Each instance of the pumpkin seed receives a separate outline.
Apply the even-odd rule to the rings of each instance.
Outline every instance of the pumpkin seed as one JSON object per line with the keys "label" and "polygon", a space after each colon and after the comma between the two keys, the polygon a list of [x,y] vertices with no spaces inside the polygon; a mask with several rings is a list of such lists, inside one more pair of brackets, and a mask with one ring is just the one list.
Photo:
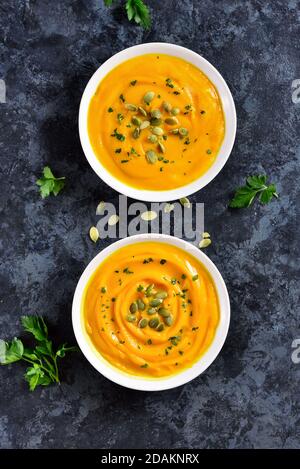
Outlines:
{"label": "pumpkin seed", "polygon": [[132,133],[134,139],[137,139],[139,137],[140,133],[140,129],[138,127],[133,131],[133,135]]}
{"label": "pumpkin seed", "polygon": [[158,109],[155,109],[151,110],[151,117],[153,118],[160,119],[162,115],[160,110]]}
{"label": "pumpkin seed", "polygon": [[174,116],[178,115],[180,113],[180,109],[176,107],[171,110],[171,114]]}
{"label": "pumpkin seed", "polygon": [[141,215],[142,220],[147,221],[151,221],[155,219],[156,217],[157,219],[157,213],[154,211],[145,211],[147,212],[143,212]]}
{"label": "pumpkin seed", "polygon": [[148,320],[146,318],[142,318],[139,323],[139,327],[141,328],[145,328],[148,324]]}
{"label": "pumpkin seed", "polygon": [[203,232],[202,234],[202,238],[210,238],[210,233],[206,232]]}
{"label": "pumpkin seed", "polygon": [[166,325],[170,327],[173,323],[173,318],[170,314],[169,316],[164,318],[164,321]]}
{"label": "pumpkin seed", "polygon": [[99,232],[97,228],[93,226],[92,226],[89,231],[89,235],[91,240],[95,243],[96,243],[99,238]]}
{"label": "pumpkin seed", "polygon": [[189,132],[188,131],[186,128],[182,127],[180,128],[179,129],[179,134],[183,137],[187,136]]}
{"label": "pumpkin seed", "polygon": [[185,207],[190,208],[191,205],[189,199],[185,197],[183,198],[181,198],[180,201],[181,205],[183,205]]}
{"label": "pumpkin seed", "polygon": [[169,213],[173,211],[175,207],[174,204],[166,203],[164,207],[164,213]]}
{"label": "pumpkin seed", "polygon": [[149,105],[150,103],[153,99],[155,95],[156,94],[152,91],[148,91],[144,96],[144,98],[143,98],[145,103]]}
{"label": "pumpkin seed", "polygon": [[152,315],[157,313],[157,312],[156,308],[150,308],[147,310],[147,314]]}
{"label": "pumpkin seed", "polygon": [[151,125],[154,126],[158,126],[162,124],[162,119],[160,118],[153,118],[153,116],[150,120]]}
{"label": "pumpkin seed", "polygon": [[168,297],[168,293],[165,291],[159,291],[155,294],[155,298],[164,299],[166,299]]}
{"label": "pumpkin seed", "polygon": [[117,215],[111,215],[108,220],[108,224],[109,226],[113,226],[117,224],[119,220],[119,216]]}
{"label": "pumpkin seed", "polygon": [[146,153],[146,158],[147,162],[151,164],[155,164],[157,161],[157,157],[156,153],[152,150],[148,150]]}
{"label": "pumpkin seed", "polygon": [[172,105],[168,102],[164,101],[162,105],[164,110],[167,112],[170,112],[172,108]]}
{"label": "pumpkin seed", "polygon": [[169,125],[177,125],[179,122],[177,118],[175,117],[169,117],[165,119],[165,123]]}
{"label": "pumpkin seed", "polygon": [[163,134],[164,132],[162,128],[156,126],[152,128],[152,133],[158,136],[164,135]]}
{"label": "pumpkin seed", "polygon": [[164,324],[162,323],[160,323],[156,328],[157,331],[160,332],[164,330]]}
{"label": "pumpkin seed", "polygon": [[170,311],[165,308],[160,308],[158,311],[158,312],[161,316],[165,318],[169,316],[170,316]]}
{"label": "pumpkin seed", "polygon": [[126,318],[128,322],[134,322],[136,321],[136,317],[134,315],[128,314]]}
{"label": "pumpkin seed", "polygon": [[205,238],[201,240],[199,244],[199,246],[201,249],[204,248],[208,247],[211,243],[211,239],[207,238]]}
{"label": "pumpkin seed", "polygon": [[170,133],[176,135],[179,133],[179,129],[178,128],[170,130]]}
{"label": "pumpkin seed", "polygon": [[151,328],[155,328],[157,327],[159,323],[159,319],[157,318],[158,317],[151,319],[148,324],[149,324],[150,329]]}
{"label": "pumpkin seed", "polygon": [[158,146],[161,152],[164,153],[165,153],[165,146],[160,142],[158,142]]}
{"label": "pumpkin seed", "polygon": [[163,300],[160,298],[155,298],[151,300],[149,304],[152,307],[156,307],[162,304]]}
{"label": "pumpkin seed", "polygon": [[138,110],[140,113],[141,114],[145,117],[147,116],[147,111],[143,108],[139,106],[138,109]]}
{"label": "pumpkin seed", "polygon": [[154,287],[154,284],[150,284],[146,289],[145,294],[146,296],[150,296],[151,293]]}
{"label": "pumpkin seed", "polygon": [[150,126],[150,122],[146,120],[144,121],[140,124],[140,130],[146,129],[146,128]]}
{"label": "pumpkin seed", "polygon": [[132,124],[139,127],[140,126],[142,122],[137,116],[133,116],[131,120]]}
{"label": "pumpkin seed", "polygon": [[156,143],[157,141],[157,136],[152,134],[148,136],[148,140],[152,143]]}
{"label": "pumpkin seed", "polygon": [[103,214],[105,207],[105,202],[103,201],[101,201],[98,205],[96,209],[96,215],[103,215]]}
{"label": "pumpkin seed", "polygon": [[136,105],[128,103],[125,103],[125,107],[127,110],[136,112],[138,109]]}
{"label": "pumpkin seed", "polygon": [[137,301],[138,310],[141,311],[143,311],[145,308],[145,304],[142,299],[138,298]]}
{"label": "pumpkin seed", "polygon": [[131,303],[130,308],[129,308],[131,313],[134,314],[137,312],[138,308],[138,306],[136,302],[132,302],[134,303]]}

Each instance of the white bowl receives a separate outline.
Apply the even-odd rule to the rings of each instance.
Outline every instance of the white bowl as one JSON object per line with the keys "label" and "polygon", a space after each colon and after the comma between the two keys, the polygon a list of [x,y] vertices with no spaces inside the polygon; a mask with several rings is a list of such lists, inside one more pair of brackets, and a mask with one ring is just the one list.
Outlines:
{"label": "white bowl", "polygon": [[[90,79],[85,89],[81,100],[79,112],[79,132],[82,148],[89,163],[98,176],[111,187],[123,194],[129,197],[140,200],[147,201],[160,202],[174,200],[190,195],[201,189],[214,179],[221,170],[229,157],[234,143],[236,132],[236,114],[234,102],[230,91],[225,81],[218,71],[205,59],[196,53],[186,48],[177,45],[166,43],[147,43],[134,46],[126,49],[116,54],[102,64]],[[193,64],[206,74],[218,91],[222,104],[225,117],[225,134],[224,139],[216,159],[214,163],[205,174],[194,181],[184,186],[171,190],[160,191],[144,190],[138,189],[125,184],[113,176],[101,163],[94,152],[89,139],[87,123],[88,112],[90,101],[102,79],[113,69],[122,62],[137,56],[143,55],[148,53],[167,54],[173,56],[179,57]]]}
{"label": "white bowl", "polygon": [[[79,346],[81,350],[89,362],[105,377],[118,384],[132,389],[148,391],[156,391],[170,389],[185,384],[198,376],[208,368],[218,355],[223,345],[227,335],[230,321],[230,304],[227,289],[221,274],[211,260],[201,251],[193,245],[181,239],[167,235],[161,234],[142,234],[125,238],[112,244],[99,253],[88,265],[80,278],[75,291],[72,308],[72,319],[74,332]],[[85,330],[82,312],[82,305],[83,295],[86,286],[91,276],[98,267],[107,257],[120,248],[132,244],[146,241],[155,241],[173,245],[186,251],[197,259],[203,264],[210,274],[215,284],[219,300],[220,314],[220,320],[213,341],[208,349],[193,366],[175,375],[169,377],[159,378],[152,378],[138,377],[125,373],[112,365],[97,351]]]}

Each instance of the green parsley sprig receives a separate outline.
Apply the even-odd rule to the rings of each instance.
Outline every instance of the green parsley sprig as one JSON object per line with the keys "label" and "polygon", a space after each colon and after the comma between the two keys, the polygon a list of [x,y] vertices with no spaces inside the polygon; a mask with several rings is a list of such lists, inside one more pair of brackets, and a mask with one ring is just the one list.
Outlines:
{"label": "green parsley sprig", "polygon": [[51,193],[56,196],[58,195],[60,191],[64,188],[65,184],[65,177],[56,178],[53,174],[50,168],[51,167],[46,166],[43,170],[43,176],[35,182],[40,188],[40,193],[42,197],[43,198],[48,197]]}
{"label": "green parsley sprig", "polygon": [[25,331],[33,335],[38,344],[33,348],[27,348],[20,339],[16,338],[9,342],[0,339],[0,364],[5,365],[13,363],[22,360],[31,365],[27,369],[24,375],[26,381],[28,382],[30,391],[33,391],[38,385],[46,386],[52,383],[60,383],[58,364],[58,360],[64,357],[69,352],[78,351],[77,347],[70,347],[64,343],[54,350],[52,342],[48,337],[48,329],[42,317],[36,316],[21,316],[21,323]]}
{"label": "green parsley sprig", "polygon": [[255,176],[251,176],[246,179],[246,185],[243,186],[237,189],[233,198],[229,204],[229,207],[234,208],[242,208],[249,207],[257,196],[262,204],[268,204],[272,199],[274,197],[278,198],[275,185],[271,184],[267,185],[267,175],[257,175]]}
{"label": "green parsley sprig", "polygon": [[[125,7],[129,21],[134,21],[145,29],[149,29],[151,25],[151,19],[149,9],[147,5],[145,4],[143,0],[126,0]],[[111,6],[115,0],[104,0],[104,4],[107,6]]]}

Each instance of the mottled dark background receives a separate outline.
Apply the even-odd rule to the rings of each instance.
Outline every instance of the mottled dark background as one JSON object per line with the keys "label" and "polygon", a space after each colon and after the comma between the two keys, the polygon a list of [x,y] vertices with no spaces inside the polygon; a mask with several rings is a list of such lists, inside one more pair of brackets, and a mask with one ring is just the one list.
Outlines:
{"label": "mottled dark background", "polygon": [[[292,102],[292,81],[300,77],[300,2],[296,0],[242,0],[204,1],[182,0],[148,1],[154,25],[149,33],[128,22],[122,8],[106,9],[101,0],[0,0],[0,77],[7,82],[7,104],[0,104],[1,206],[1,270],[0,337],[10,338],[20,333],[19,319],[21,314],[39,313],[47,316],[55,339],[74,342],[71,321],[71,300],[78,278],[86,265],[108,241],[94,245],[87,236],[90,225],[96,223],[95,208],[100,200],[117,201],[117,194],[98,179],[85,159],[78,139],[77,116],[81,94],[93,71],[114,53],[128,46],[149,41],[165,41],[186,46],[201,54],[217,67],[229,84],[237,106],[238,128],[236,143],[230,159],[218,177],[204,189],[192,197],[192,201],[205,202],[205,228],[212,234],[213,246],[206,251],[223,274],[229,289],[232,307],[232,321],[227,341],[220,355],[206,373],[183,387],[159,393],[134,392],[111,383],[96,372],[80,353],[68,358],[63,366],[64,381],[61,386],[39,389],[31,394],[22,378],[23,364],[1,368],[0,443],[1,448],[97,448],[177,448],[181,447],[202,448],[299,448],[299,389],[300,367],[291,361],[291,341],[300,336],[298,303],[299,287],[299,239],[296,207],[299,203],[300,105]],[[280,198],[264,208],[258,203],[248,210],[229,211],[227,204],[235,187],[241,184],[246,176],[264,171],[277,186]],[[56,174],[68,176],[67,189],[58,197],[41,200],[34,182],[45,164],[50,164]]]}

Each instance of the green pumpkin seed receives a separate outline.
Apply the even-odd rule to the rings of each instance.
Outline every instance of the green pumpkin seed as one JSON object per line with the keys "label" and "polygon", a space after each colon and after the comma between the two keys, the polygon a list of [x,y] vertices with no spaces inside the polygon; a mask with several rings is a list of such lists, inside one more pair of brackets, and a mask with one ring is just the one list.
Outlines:
{"label": "green pumpkin seed", "polygon": [[157,141],[157,136],[152,134],[148,136],[148,140],[152,143],[156,143]]}
{"label": "green pumpkin seed", "polygon": [[151,117],[153,118],[160,119],[162,115],[160,110],[158,109],[155,109],[151,110]]}
{"label": "green pumpkin seed", "polygon": [[135,322],[136,320],[136,316],[129,314],[128,314],[126,318],[128,322]]}
{"label": "green pumpkin seed", "polygon": [[199,244],[199,246],[201,249],[204,248],[208,247],[211,243],[211,239],[207,238],[205,238],[201,240]]}
{"label": "green pumpkin seed", "polygon": [[152,128],[152,133],[158,136],[164,135],[163,134],[164,132],[162,128],[158,127],[157,128],[156,126]]}
{"label": "green pumpkin seed", "polygon": [[152,291],[154,287],[154,284],[150,284],[146,289],[145,294],[147,297],[150,296]]}
{"label": "green pumpkin seed", "polygon": [[179,122],[177,118],[175,117],[169,117],[165,119],[165,123],[169,125],[177,125]]}
{"label": "green pumpkin seed", "polygon": [[140,129],[138,127],[133,131],[133,135],[132,133],[134,139],[140,138],[139,137],[140,133]]}
{"label": "green pumpkin seed", "polygon": [[148,320],[145,318],[144,318],[140,320],[139,324],[138,324],[140,328],[145,328],[148,324]]}
{"label": "green pumpkin seed", "polygon": [[179,127],[179,131],[178,129],[180,135],[183,137],[187,136],[189,132],[188,131],[186,128],[182,127],[180,129]]}
{"label": "green pumpkin seed", "polygon": [[172,105],[168,102],[164,101],[162,105],[164,110],[167,112],[170,112],[172,108]]}
{"label": "green pumpkin seed", "polygon": [[180,109],[176,107],[171,110],[171,114],[174,116],[178,115],[180,113]]}
{"label": "green pumpkin seed", "polygon": [[151,319],[148,324],[149,324],[150,329],[151,328],[155,328],[157,327],[159,323],[159,319],[157,318],[158,317]]}
{"label": "green pumpkin seed", "polygon": [[130,309],[129,307],[131,313],[134,314],[137,312],[138,308],[138,306],[136,302],[134,302],[130,305]]}
{"label": "green pumpkin seed", "polygon": [[160,305],[161,303],[162,305],[163,300],[160,298],[155,298],[151,300],[149,304],[152,307],[156,307]]}
{"label": "green pumpkin seed", "polygon": [[179,129],[178,128],[170,130],[170,133],[176,135],[179,133]]}
{"label": "green pumpkin seed", "polygon": [[173,323],[173,318],[170,314],[169,316],[164,318],[164,321],[166,325],[170,327]]}
{"label": "green pumpkin seed", "polygon": [[158,126],[162,124],[162,119],[160,118],[153,118],[153,116],[150,120],[151,125],[154,126]]}
{"label": "green pumpkin seed", "polygon": [[149,105],[150,103],[153,99],[155,95],[156,94],[152,91],[148,91],[144,96],[144,98],[143,98],[145,103]]}
{"label": "green pumpkin seed", "polygon": [[143,130],[150,126],[150,122],[146,120],[144,121],[140,124],[140,130]]}
{"label": "green pumpkin seed", "polygon": [[155,298],[164,299],[168,297],[168,293],[165,291],[159,291],[155,294]]}
{"label": "green pumpkin seed", "polygon": [[147,111],[143,108],[139,106],[138,109],[138,110],[140,113],[141,114],[145,117],[147,116]]}
{"label": "green pumpkin seed", "polygon": [[131,120],[132,124],[139,127],[140,126],[142,122],[137,116],[133,116]]}
{"label": "green pumpkin seed", "polygon": [[148,308],[147,313],[147,314],[152,315],[157,313],[157,312],[156,308]]}
{"label": "green pumpkin seed", "polygon": [[158,312],[162,317],[166,318],[166,317],[170,316],[170,311],[168,309],[164,308],[160,308],[158,311]]}
{"label": "green pumpkin seed", "polygon": [[146,153],[146,158],[148,163],[153,164],[155,164],[157,161],[157,157],[156,153],[152,150],[148,150]]}
{"label": "green pumpkin seed", "polygon": [[160,142],[158,142],[158,146],[161,152],[164,153],[165,153],[165,146]]}
{"label": "green pumpkin seed", "polygon": [[125,103],[125,107],[127,110],[136,112],[138,109],[136,105],[128,103]]}
{"label": "green pumpkin seed", "polygon": [[142,299],[138,298],[137,301],[138,310],[141,311],[143,311],[145,308],[145,304]]}
{"label": "green pumpkin seed", "polygon": [[179,199],[182,206],[187,207],[185,208],[190,208],[191,206],[191,204],[188,198],[186,197],[182,197],[184,198]]}
{"label": "green pumpkin seed", "polygon": [[156,328],[157,331],[160,332],[164,330],[164,324],[162,323],[160,323]]}

